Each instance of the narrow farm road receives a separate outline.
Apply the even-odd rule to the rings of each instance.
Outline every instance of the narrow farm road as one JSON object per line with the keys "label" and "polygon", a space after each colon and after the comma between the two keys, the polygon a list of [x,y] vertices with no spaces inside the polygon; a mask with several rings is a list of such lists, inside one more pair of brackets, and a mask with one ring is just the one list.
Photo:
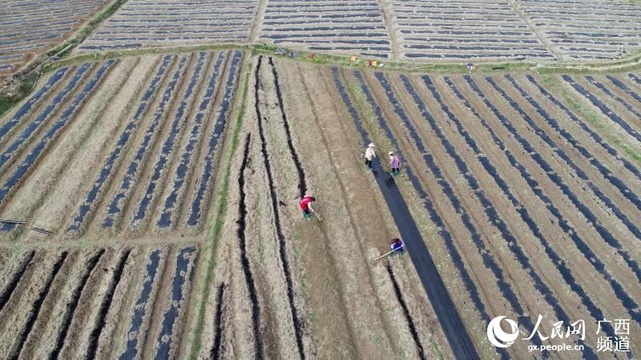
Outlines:
{"label": "narrow farm road", "polygon": [[397,227],[409,253],[411,259],[451,347],[456,359],[476,359],[480,358],[470,338],[437,270],[434,262],[426,246],[402,196],[393,178],[381,167],[380,162],[375,162],[373,173],[377,183],[393,217]]}

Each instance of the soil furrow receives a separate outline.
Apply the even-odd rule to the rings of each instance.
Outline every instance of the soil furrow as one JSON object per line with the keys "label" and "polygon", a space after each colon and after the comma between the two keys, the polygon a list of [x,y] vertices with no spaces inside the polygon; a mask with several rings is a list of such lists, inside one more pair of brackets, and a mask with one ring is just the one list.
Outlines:
{"label": "soil furrow", "polygon": [[87,282],[98,262],[105,253],[105,249],[102,249],[88,261],[85,266],[85,272],[82,276],[78,285],[73,291],[71,299],[67,304],[66,311],[61,326],[61,330],[56,339],[55,347],[48,357],[51,360],[58,359],[61,350],[63,346],[67,334],[69,330],[69,326],[71,322],[83,291]]}
{"label": "soil furrow", "polygon": [[224,282],[218,286],[216,298],[217,302],[214,321],[215,336],[214,338],[213,345],[210,352],[210,359],[214,360],[222,358],[221,350],[221,346],[223,335],[224,322],[225,322],[223,311],[223,305],[224,295],[226,287]]}
{"label": "soil furrow", "polygon": [[385,266],[392,282],[395,294],[400,305],[403,310],[404,315],[408,325],[413,339],[418,349],[419,357],[422,359],[426,359],[424,349],[421,343],[413,320],[412,319],[400,288],[394,275],[392,268],[389,263]]}
{"label": "soil furrow", "polygon": [[10,166],[24,152],[32,147],[30,139],[37,137],[43,130],[46,124],[54,119],[67,99],[73,95],[78,88],[77,85],[83,81],[89,72],[93,71],[91,64],[86,63],[79,67],[74,74],[69,73],[65,76],[70,78],[66,83],[64,88],[58,92],[54,98],[50,100],[49,104],[34,118],[28,117],[22,121],[28,124],[24,128],[22,132],[13,139],[6,139],[7,143],[11,142],[0,155],[0,169],[6,166]]}
{"label": "soil furrow", "polygon": [[120,282],[124,269],[130,254],[132,250],[127,250],[121,255],[108,288],[99,309],[98,317],[89,335],[89,344],[85,358],[90,359],[95,358],[96,352],[98,347],[99,339],[106,322],[106,318],[111,306],[112,301],[117,287]]}
{"label": "soil furrow", "polygon": [[[110,76],[104,81],[74,122],[73,128],[50,154],[40,170],[30,180],[23,192],[30,195],[44,193],[37,202],[32,200],[36,205],[32,215],[37,225],[61,234],[72,220],[74,208],[81,202],[82,196],[88,192],[92,184],[88,180],[100,172],[100,161],[105,158],[111,142],[122,123],[121,119],[126,117],[136,101],[136,95],[145,84],[145,80],[152,77],[153,66],[161,60],[158,56],[148,56],[141,59],[135,58],[121,60]],[[61,166],[62,161],[52,161],[48,159],[68,159],[65,165]],[[68,140],[71,146],[67,145]]]}
{"label": "soil furrow", "polygon": [[[552,170],[548,163],[546,171],[548,175],[556,179],[560,187],[564,188],[573,203],[585,217],[595,228],[604,241],[608,243],[626,263],[629,269],[637,278],[641,280],[641,270],[636,260],[632,259],[627,251],[622,250],[620,236],[617,236],[618,229],[608,224],[607,218],[597,216],[594,212],[599,211],[599,207],[593,211],[590,207],[580,199],[576,192],[573,192],[569,186],[569,181],[563,181],[560,174],[564,174],[564,172],[557,173]],[[601,268],[605,278],[610,282],[616,294],[623,302],[628,307],[629,311],[633,311],[632,317],[641,323],[641,315],[630,309],[636,308],[636,302],[630,297],[628,293],[622,290],[621,286],[616,279],[624,279],[630,275],[622,275],[616,276],[620,268],[619,266],[608,265],[610,270],[604,270],[605,264],[609,263],[605,258],[604,261],[598,260],[593,261],[597,267]],[[523,131],[521,135],[514,122],[508,122],[503,120],[504,126],[510,130],[520,141],[526,147],[531,147],[525,137],[530,135],[528,131]],[[580,172],[576,165],[561,151],[555,148],[555,153],[557,153],[564,159],[566,163]],[[503,90],[496,85],[494,81],[490,79],[486,79],[504,98],[509,99]],[[517,107],[519,114],[536,130],[536,126],[532,124],[532,120],[525,114],[521,108]],[[547,149],[543,149],[539,152],[530,148],[528,152],[537,156],[545,155]],[[545,140],[549,138],[538,129],[537,134]],[[474,82],[468,77],[468,82]],[[615,273],[609,273],[612,269]]]}
{"label": "soil furrow", "polygon": [[[597,152],[596,148],[600,147],[611,156],[601,155],[607,164],[622,163],[623,167],[636,176],[636,180],[641,180],[641,173],[638,167],[626,159],[612,146],[600,136],[597,132],[593,130],[578,116],[541,85],[539,80],[528,74],[526,77],[527,81],[521,82],[527,87],[535,89],[529,92],[530,94],[535,93],[535,97],[544,98],[543,102],[549,101],[557,108],[561,110],[566,115],[559,115],[563,117],[567,116],[572,122],[580,127],[582,131],[588,134],[587,138],[582,132],[577,133],[565,124],[566,129],[577,134],[577,138],[584,143],[588,137],[592,139],[591,145],[587,145],[591,150],[593,154]],[[634,179],[630,178],[630,180],[625,182],[629,185],[634,185]],[[622,171],[616,171],[620,176]]]}
{"label": "soil furrow", "polygon": [[575,92],[579,96],[601,112],[603,116],[607,118],[610,126],[624,136],[631,145],[637,145],[641,140],[641,132],[631,125],[608,105],[604,103],[595,95],[583,86],[572,77],[568,75],[561,75],[561,77]]}
{"label": "soil furrow", "polygon": [[[413,263],[433,306],[455,357],[460,358],[479,358],[477,351],[452,301],[451,295],[446,291],[444,283],[428,250],[410,213],[406,203],[402,197],[398,186],[398,182],[391,176],[382,171],[382,165],[375,164],[373,173],[377,184],[384,198],[401,235],[404,239],[409,252],[413,254],[411,258]],[[398,148],[398,143],[386,123],[378,123],[379,127],[384,129],[389,140]],[[371,135],[374,130],[364,131],[361,126],[360,131],[361,139],[365,142],[371,139]],[[343,87],[338,77],[337,69],[333,68],[336,85]],[[361,122],[357,113],[353,112],[351,117],[354,122]],[[388,99],[394,103],[397,110],[402,109],[399,103],[393,99]],[[406,121],[407,116],[401,116],[401,120]],[[348,99],[343,99],[347,103]]]}
{"label": "soil furrow", "polygon": [[[522,265],[533,270],[533,275],[529,275],[533,280],[535,288],[540,289],[545,300],[552,308],[558,318],[566,322],[571,322],[571,314],[562,308],[557,296],[568,289],[558,282],[558,277],[550,277],[545,270],[556,265],[552,260],[560,258],[549,246],[548,242],[541,233],[539,228],[522,205],[515,197],[507,186],[506,182],[501,176],[486,154],[481,152],[476,142],[464,128],[456,117],[445,104],[440,94],[429,77],[423,75],[422,80],[450,121],[455,124],[458,134],[463,137],[463,140],[476,156],[468,159],[469,169],[476,173],[480,188],[489,195],[491,200],[496,206],[496,211],[500,212],[512,229],[513,233],[517,234],[520,239],[519,243],[509,243],[510,247],[517,258],[524,257],[528,260],[518,260]],[[540,247],[533,247],[529,232],[536,239],[545,246],[546,252],[550,257],[550,262],[538,257]],[[500,205],[505,201],[490,194],[500,193],[499,188],[512,204],[511,208]],[[514,213],[519,213],[521,220],[529,229],[525,230],[519,220],[511,218]],[[470,152],[459,149],[458,153],[464,158]],[[439,132],[445,133],[450,132],[451,126],[443,128]],[[452,142],[456,143],[456,135],[446,135],[447,138],[452,138]],[[584,345],[589,352],[591,356],[595,356],[593,349]],[[493,190],[490,182],[494,182],[499,189]],[[479,163],[487,175],[485,179],[480,168]]]}
{"label": "soil furrow", "polygon": [[[281,224],[279,208],[275,188],[273,173],[267,149],[267,141],[264,134],[263,123],[263,116],[260,110],[259,89],[261,83],[259,75],[263,57],[259,55],[255,76],[255,103],[261,146],[263,161],[266,170],[272,209],[274,217],[274,223],[279,244],[279,252],[287,287],[287,294],[299,355],[301,359],[305,359],[305,355],[303,341],[303,325],[300,320],[294,300],[294,294],[291,271],[286,250],[286,241]],[[295,162],[299,177],[299,190],[303,195],[306,190],[305,176],[304,171],[292,143],[291,136],[284,109],[276,70],[274,66],[271,58],[268,59],[270,63],[274,77],[274,82],[279,103],[279,107],[282,115],[283,125],[286,129],[287,141],[291,156]]]}
{"label": "soil furrow", "polygon": [[[467,210],[468,194],[461,192],[461,188],[468,189],[464,186],[459,186],[450,179],[457,179],[456,175],[448,174],[453,171],[466,177],[469,186],[474,183],[470,177],[465,164],[461,163],[461,159],[451,159],[441,152],[446,152],[451,156],[453,152],[444,145],[445,150],[441,150],[435,146],[426,147],[416,126],[410,119],[417,118],[427,120],[429,116],[425,105],[412,88],[405,88],[413,98],[414,104],[408,105],[398,98],[391,88],[389,83],[381,73],[375,73],[376,77],[385,92],[387,100],[379,98],[377,102],[382,104],[386,101],[394,105],[394,111],[407,130],[397,130],[396,137],[408,133],[411,139],[409,149],[414,147],[423,155],[425,163],[431,172],[439,177],[439,183],[447,197],[461,217],[463,224],[469,231],[472,239],[483,259],[485,266],[489,268],[496,279],[498,287],[514,312],[521,315],[524,311],[518,295],[519,290],[514,285],[513,275],[509,271],[506,275],[501,269],[505,267],[503,263],[504,259],[497,255],[486,243],[489,237],[484,234],[482,225],[486,222],[484,217]],[[440,142],[444,139],[438,133],[434,143]],[[405,111],[412,111],[415,105],[418,110],[410,115]],[[373,90],[379,90],[375,86]],[[501,233],[506,234],[505,229]]]}
{"label": "soil furrow", "polygon": [[[463,309],[463,317],[469,321],[470,315],[477,316],[475,312],[462,304],[467,304],[467,299],[472,302],[481,320],[486,322],[490,320],[489,314],[505,313],[507,307],[502,302],[487,300],[491,298],[487,292],[498,292],[499,288],[491,290],[486,286],[475,287],[483,279],[492,277],[491,273],[482,273],[483,264],[468,255],[476,253],[476,248],[467,249],[453,239],[470,238],[469,233],[461,234],[457,232],[467,228],[464,224],[453,224],[454,217],[442,216],[439,214],[460,213],[459,208],[445,209],[440,208],[448,200],[441,200],[436,197],[444,192],[430,192],[430,188],[438,188],[445,185],[445,193],[448,194],[449,185],[445,181],[438,169],[431,168],[429,172],[419,171],[413,174],[411,167],[407,167],[407,175],[420,200],[420,204],[429,215],[429,219],[437,226],[439,236],[444,244],[451,260],[458,272],[444,272],[445,276],[460,276],[463,281],[464,289],[451,287],[447,290],[455,294],[455,298]],[[392,136],[391,130],[385,127],[386,121],[381,110],[366,84],[366,78],[357,71],[355,74],[366,102],[372,107],[377,123],[369,126],[380,126],[391,141],[393,148],[398,149],[399,145]],[[353,118],[357,119],[357,112],[352,108],[341,83],[336,80],[339,92],[350,109]],[[363,134],[368,134],[359,119],[355,123],[359,132]],[[498,349],[501,359],[507,359],[509,354],[503,349]],[[426,175],[432,173],[436,178],[436,183],[431,185],[432,181],[428,181]],[[409,165],[414,162],[410,152],[408,161]],[[466,269],[475,269],[471,273]],[[425,190],[421,183],[426,184]],[[420,284],[424,288],[425,284]]]}
{"label": "soil furrow", "polygon": [[22,278],[27,268],[31,263],[35,255],[35,251],[31,250],[29,253],[21,263],[11,278],[6,284],[3,288],[0,294],[0,313],[4,307],[11,297],[16,288],[18,284]]}
{"label": "soil furrow", "polygon": [[[46,220],[49,214],[53,213],[57,216],[65,216],[65,212],[57,213],[46,205],[54,204],[58,208],[71,206],[72,199],[68,197],[57,197],[58,191],[63,190],[69,185],[60,178],[68,178],[75,175],[70,169],[77,161],[77,156],[87,154],[84,150],[90,143],[88,139],[92,134],[94,129],[99,126],[100,120],[104,115],[106,104],[116,96],[118,87],[125,81],[126,75],[132,71],[136,61],[123,60],[114,65],[112,70],[100,80],[92,93],[88,95],[82,108],[74,115],[64,134],[60,134],[61,141],[53,145],[50,151],[43,157],[41,165],[35,168],[12,198],[12,203],[7,207],[6,211],[11,214],[22,214],[26,218],[33,219],[30,224],[37,225],[39,230],[31,229],[46,235],[55,235],[62,226],[62,222],[51,223]],[[43,239],[39,234],[27,233],[27,239]]]}
{"label": "soil furrow", "polygon": [[[172,156],[176,148],[175,144],[176,140],[180,141],[184,135],[186,124],[191,112],[191,105],[196,99],[191,96],[195,93],[194,89],[197,85],[200,89],[200,84],[204,78],[202,70],[203,65],[207,62],[206,53],[200,52],[189,82],[185,79],[186,88],[182,92],[182,98],[179,102],[177,97],[173,106],[173,110],[168,111],[168,114],[173,114],[174,118],[167,130],[167,135],[159,134],[156,147],[156,151],[158,155],[152,174],[147,176],[149,180],[145,189],[136,202],[136,208],[133,213],[131,220],[132,227],[145,227],[138,224],[143,221],[147,223],[149,231],[153,225],[148,219],[151,217],[147,215],[147,210],[152,207],[156,199],[156,188],[163,183],[166,176],[174,161],[177,156]],[[162,143],[162,147],[158,147],[162,138],[166,139]],[[169,123],[169,116],[165,119]]]}
{"label": "soil furrow", "polygon": [[104,74],[110,70],[115,62],[115,60],[109,60],[102,65],[91,80],[84,79],[83,81],[88,81],[84,87],[73,99],[68,107],[62,113],[55,117],[56,121],[45,131],[43,128],[44,133],[39,141],[33,141],[29,143],[36,143],[18,165],[13,167],[14,171],[6,179],[0,191],[0,202],[3,202],[9,196],[16,191],[18,185],[23,182],[30,176],[33,170],[42,160],[46,153],[45,151],[61,136],[61,133],[67,130],[69,122],[78,109],[82,108],[86,102],[86,95],[92,92],[98,82],[102,79]]}
{"label": "soil furrow", "polygon": [[16,337],[14,341],[14,345],[9,353],[8,358],[12,360],[16,360],[18,359],[29,334],[31,331],[37,319],[43,304],[56,277],[63,265],[68,255],[68,251],[63,251],[54,265],[52,270],[43,287],[37,297],[28,316],[25,324]]}
{"label": "soil furrow", "polygon": [[[635,211],[627,205],[626,198],[637,210],[641,210],[641,202],[636,194],[632,193],[626,184],[616,176],[603,164],[596,159],[593,154],[581,145],[570,135],[560,129],[557,121],[535,101],[524,90],[510,75],[505,76],[512,87],[516,89],[530,104],[552,128],[554,131],[547,131],[532,124],[531,119],[526,119],[529,125],[533,127],[535,131],[548,133],[559,132],[564,139],[568,143],[581,154],[583,158],[572,157],[572,149],[565,150],[564,142],[555,142],[549,137],[545,135],[539,135],[553,148],[559,144],[559,149],[555,150],[574,171],[580,179],[584,181],[597,198],[637,237],[641,238],[641,233],[636,225],[632,223],[624,213],[631,213]],[[586,161],[595,168],[587,166]],[[620,205],[624,211],[619,209]],[[594,170],[599,170],[596,174]]]}
{"label": "soil furrow", "polygon": [[[241,261],[246,285],[249,292],[251,304],[253,330],[255,339],[255,358],[259,360],[264,358],[263,350],[262,335],[260,329],[260,306],[258,301],[258,297],[250,264],[247,254],[246,247],[245,231],[246,225],[245,219],[247,212],[245,201],[246,194],[244,186],[245,184],[245,177],[244,173],[247,167],[248,162],[251,137],[249,132],[245,139],[243,160],[240,168],[238,177],[239,197],[237,228],[237,237],[239,241],[239,246],[241,254]],[[258,99],[256,99],[257,112],[258,110]]]}
{"label": "soil furrow", "polygon": [[[478,87],[470,78],[464,77],[470,88],[485,104],[494,114],[498,120],[508,130],[511,135],[505,137],[506,141],[510,139],[519,143],[517,147],[521,146],[527,155],[538,164],[529,167],[535,169],[537,166],[543,170],[545,175],[561,190],[563,194],[569,198],[576,207],[573,214],[571,209],[565,215],[576,215],[577,210],[580,212],[584,211],[589,212],[585,206],[578,202],[575,195],[565,183],[559,180],[558,175],[552,170],[550,166],[532,146],[529,142],[522,137],[514,128],[512,124],[492,103],[487,100]],[[572,231],[573,238],[592,266],[603,275],[607,282],[609,282],[617,297],[625,304],[629,298],[630,299],[628,295],[620,291],[620,285],[605,267],[602,261],[594,254],[591,251],[580,238],[577,232],[580,234],[583,227],[574,227],[577,231]],[[588,216],[586,220],[594,225],[598,229],[603,227]],[[562,227],[567,224],[564,222],[559,222]],[[579,221],[576,223],[580,224],[583,222]],[[546,191],[550,188],[545,187]],[[539,186],[538,190],[542,190]]]}
{"label": "soil furrow", "polygon": [[162,314],[162,323],[157,338],[154,358],[157,359],[177,358],[177,347],[176,343],[180,343],[182,328],[180,321],[189,304],[189,300],[187,296],[193,279],[195,265],[198,248],[194,245],[180,249],[176,257],[176,264],[173,278],[171,281],[171,292],[167,297],[169,301],[168,310]]}
{"label": "soil furrow", "polygon": [[27,118],[32,112],[36,111],[46,104],[50,97],[52,97],[58,88],[61,81],[60,81],[69,69],[65,67],[58,70],[53,74],[50,77],[44,85],[34,94],[14,113],[12,115],[11,119],[4,123],[0,128],[0,149],[3,149],[6,143],[3,143],[3,139],[7,136],[11,137],[13,132],[17,132],[21,128],[20,124],[28,124],[28,122],[22,120]]}
{"label": "soil furrow", "polygon": [[299,184],[298,186],[301,199],[305,194],[307,187],[304,170],[303,168],[293,144],[291,135],[290,128],[284,108],[283,99],[279,82],[278,73],[271,57],[269,57],[269,61],[274,79],[274,83],[279,106],[282,117],[283,124],[287,138],[287,144],[293,161],[294,161],[298,174],[299,180]]}
{"label": "soil furrow", "polygon": [[[300,224],[294,228],[294,234],[303,240],[300,244],[301,250],[301,261],[304,268],[302,278],[311,284],[308,289],[312,293],[306,296],[310,308],[309,313],[318,319],[310,322],[310,326],[316,329],[316,335],[318,339],[318,350],[322,349],[323,344],[331,344],[330,348],[324,349],[325,356],[333,358],[354,358],[359,357],[356,326],[350,321],[348,308],[349,296],[346,289],[344,273],[339,267],[339,253],[335,251],[331,241],[332,237],[324,226],[314,226],[310,228],[308,224]],[[297,128],[296,132],[303,143],[314,141],[318,141],[317,134],[324,134],[318,125],[322,122],[321,118],[325,113],[316,110],[322,107],[314,104],[315,95],[308,86],[311,81],[306,77],[307,73],[297,65],[295,76],[288,77],[288,87],[294,89],[302,84],[304,90],[299,93],[303,97],[302,101],[296,101],[292,104],[305,119],[315,119],[312,123],[308,125],[300,121],[293,122],[293,126]],[[325,151],[313,151],[309,148],[302,147],[301,151],[310,163],[331,163],[329,156]],[[313,167],[309,168],[311,178],[319,177],[320,168]],[[323,187],[316,184],[315,191],[319,197],[322,193]],[[324,150],[329,148],[324,137],[320,137]],[[313,126],[311,131],[301,131],[301,126]],[[314,238],[319,240],[309,242],[304,239]],[[300,214],[296,208],[296,216]]]}
{"label": "soil furrow", "polygon": [[584,85],[586,80],[594,87],[599,89],[605,96],[598,93],[598,91],[591,91],[591,93],[596,93],[598,98],[606,100],[604,101],[613,108],[617,114],[621,114],[623,118],[630,119],[627,124],[638,132],[640,129],[641,122],[631,120],[634,119],[641,119],[641,114],[638,109],[630,104],[628,99],[621,98],[616,90],[612,90],[597,80],[592,76],[589,75],[582,78],[585,80],[579,80]]}
{"label": "soil furrow", "polygon": [[[356,313],[356,317],[366,317],[374,328],[382,328],[376,336],[381,338],[377,345],[387,347],[386,341],[394,348],[393,353],[405,352],[406,346],[412,343],[403,339],[399,339],[400,335],[395,331],[396,325],[386,311],[380,313],[374,309],[385,309],[394,303],[394,299],[383,297],[381,288],[376,286],[378,280],[369,258],[381,244],[397,236],[399,230],[393,220],[393,215],[387,212],[384,198],[376,196],[378,188],[369,178],[376,175],[374,171],[361,174],[362,158],[356,156],[364,144],[360,141],[358,147],[357,142],[350,139],[346,134],[356,134],[357,128],[354,123],[337,121],[348,116],[345,107],[336,106],[342,102],[336,97],[326,103],[320,100],[325,97],[312,90],[317,108],[322,109],[333,106],[335,117],[329,114],[318,119],[318,125],[322,130],[323,142],[327,149],[338,184],[339,194],[349,194],[332,200],[332,207],[338,210],[342,204],[346,212],[342,217],[348,226],[341,222],[336,225],[347,228],[344,235],[348,238],[353,236],[356,241],[354,247],[344,245],[345,250],[351,254],[351,263],[356,267],[348,270],[357,276],[361,288],[358,292],[363,293],[361,301],[371,303],[372,307],[368,309],[364,308]],[[328,73],[318,72],[323,84],[313,84],[314,88],[320,87],[326,93],[336,94],[335,90],[326,79],[331,78]],[[372,192],[372,196],[367,199],[363,198],[353,202],[349,195]],[[358,171],[343,172],[347,167]],[[362,106],[358,106],[363,114],[367,111]],[[304,84],[305,90],[310,90],[308,85]],[[380,356],[389,356],[381,351]]]}

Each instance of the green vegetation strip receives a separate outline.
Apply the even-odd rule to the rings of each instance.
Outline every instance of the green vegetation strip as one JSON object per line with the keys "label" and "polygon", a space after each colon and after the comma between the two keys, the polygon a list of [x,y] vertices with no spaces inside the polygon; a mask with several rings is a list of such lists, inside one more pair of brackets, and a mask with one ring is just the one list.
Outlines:
{"label": "green vegetation strip", "polygon": [[[220,44],[168,47],[156,47],[128,50],[87,53],[68,58],[57,62],[48,67],[48,71],[63,66],[67,66],[88,61],[94,61],[147,54],[182,53],[187,52],[232,49],[250,50],[252,55],[264,55],[288,58],[292,60],[322,65],[332,65],[363,69],[375,69],[389,71],[401,71],[407,73],[441,73],[445,74],[472,73],[466,68],[467,63],[448,63],[426,64],[394,61],[378,60],[376,66],[369,65],[370,59],[356,56],[353,62],[351,56],[338,55],[310,52],[306,50],[296,50],[263,44],[224,43]],[[641,50],[626,58],[609,62],[595,63],[542,63],[522,62],[486,63],[476,64],[476,68],[471,72],[484,74],[514,72],[530,72],[542,74],[551,73],[560,73],[577,74],[606,72],[611,73],[641,69]]]}
{"label": "green vegetation strip", "polygon": [[0,96],[0,117],[1,117],[24,98],[29,95],[35,84],[37,79],[37,73],[33,73],[23,81],[18,89],[17,93],[13,94],[7,94]]}
{"label": "green vegetation strip", "polygon": [[634,161],[641,164],[641,154],[638,150],[622,140],[613,132],[609,131],[609,127],[600,119],[598,115],[593,112],[592,109],[579,99],[566,90],[554,75],[546,74],[540,74],[540,78],[550,91],[554,91],[560,94],[564,102],[581,117],[585,119],[593,126],[597,128],[602,135],[607,139],[609,143],[615,145],[630,157]]}
{"label": "green vegetation strip", "polygon": [[[217,252],[218,238],[223,226],[227,210],[227,203],[230,172],[231,166],[226,166],[224,176],[217,196],[219,201],[217,210],[215,223],[213,227],[209,232],[207,239],[207,246],[210,246],[210,257],[204,262],[204,288],[199,302],[194,307],[197,317],[196,326],[187,338],[193,339],[189,358],[198,358],[198,355],[202,348],[202,340],[205,318],[205,314],[207,299],[210,297],[212,285],[214,280],[214,269],[216,265],[215,259]],[[235,118],[235,124],[227,163],[231,164],[234,155],[238,147],[239,141],[239,136],[245,112],[244,104],[248,93],[248,83],[251,65],[251,61],[246,60],[244,64],[243,75],[242,93],[239,100],[236,104],[238,108]]]}

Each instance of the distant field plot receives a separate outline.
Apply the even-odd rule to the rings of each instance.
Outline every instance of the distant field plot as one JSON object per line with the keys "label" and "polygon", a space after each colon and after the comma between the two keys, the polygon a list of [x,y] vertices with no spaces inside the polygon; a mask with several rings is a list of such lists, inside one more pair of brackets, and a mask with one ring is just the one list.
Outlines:
{"label": "distant field plot", "polygon": [[197,235],[209,207],[209,200],[217,170],[215,159],[231,109],[242,52],[228,52],[136,57],[85,64],[59,69],[41,82],[41,87],[0,122],[0,219],[26,219],[27,224],[4,223],[0,228],[4,238],[28,238],[46,232],[58,237],[73,238],[100,233],[129,237],[158,232]]}
{"label": "distant field plot", "polygon": [[640,48],[641,39],[641,5],[621,0],[616,1],[594,0],[567,0],[561,1],[539,0],[518,1],[518,7],[537,31],[541,33],[547,43],[562,60],[612,60],[619,54],[630,53]]}
{"label": "distant field plot", "polygon": [[392,0],[389,8],[395,26],[398,30],[398,39],[401,49],[400,58],[432,61],[437,60],[472,60],[476,61],[505,60],[554,60],[553,56],[515,12],[507,1],[494,2],[485,0],[469,1],[457,1],[441,0],[425,2],[418,1]]}
{"label": "distant field plot", "polygon": [[313,51],[324,51],[365,55],[386,58],[390,57],[392,52],[391,43],[381,9],[377,1],[371,0],[356,0],[308,1],[292,1],[274,0],[267,3],[259,37],[261,41],[287,46],[304,47]]}
{"label": "distant field plot", "polygon": [[91,16],[105,5],[107,1],[101,0],[45,0],[41,1],[25,0],[9,0],[2,2],[2,10],[0,14],[0,78],[15,71],[37,54],[49,49],[62,41],[77,29],[85,19]]}
{"label": "distant field plot", "polygon": [[[488,1],[437,0],[433,1],[393,0],[382,2],[371,0],[271,0],[263,2],[256,0],[227,1],[219,0],[130,0],[79,47],[79,51],[93,51],[179,45],[256,42],[312,51],[358,55],[377,58],[422,61],[535,61],[550,62],[562,60],[605,61],[634,53],[641,45],[641,6],[624,0],[564,0],[560,2],[545,0]],[[11,53],[0,57],[0,73],[4,62],[14,61]]]}
{"label": "distant field plot", "polygon": [[210,43],[245,42],[249,36],[258,1],[252,0],[227,1],[221,0],[199,0],[195,1],[181,0],[133,0],[128,2],[96,31],[91,37],[80,46],[79,50],[90,51],[116,49],[128,49],[155,46],[169,46]]}

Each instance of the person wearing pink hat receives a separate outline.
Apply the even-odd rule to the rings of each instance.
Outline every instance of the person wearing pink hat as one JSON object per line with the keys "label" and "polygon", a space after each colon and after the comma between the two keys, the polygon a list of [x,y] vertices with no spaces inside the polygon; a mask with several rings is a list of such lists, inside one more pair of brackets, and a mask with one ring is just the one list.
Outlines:
{"label": "person wearing pink hat", "polygon": [[400,161],[398,157],[394,155],[395,154],[391,151],[390,150],[389,155],[391,172],[389,173],[393,176],[397,176],[400,172]]}

